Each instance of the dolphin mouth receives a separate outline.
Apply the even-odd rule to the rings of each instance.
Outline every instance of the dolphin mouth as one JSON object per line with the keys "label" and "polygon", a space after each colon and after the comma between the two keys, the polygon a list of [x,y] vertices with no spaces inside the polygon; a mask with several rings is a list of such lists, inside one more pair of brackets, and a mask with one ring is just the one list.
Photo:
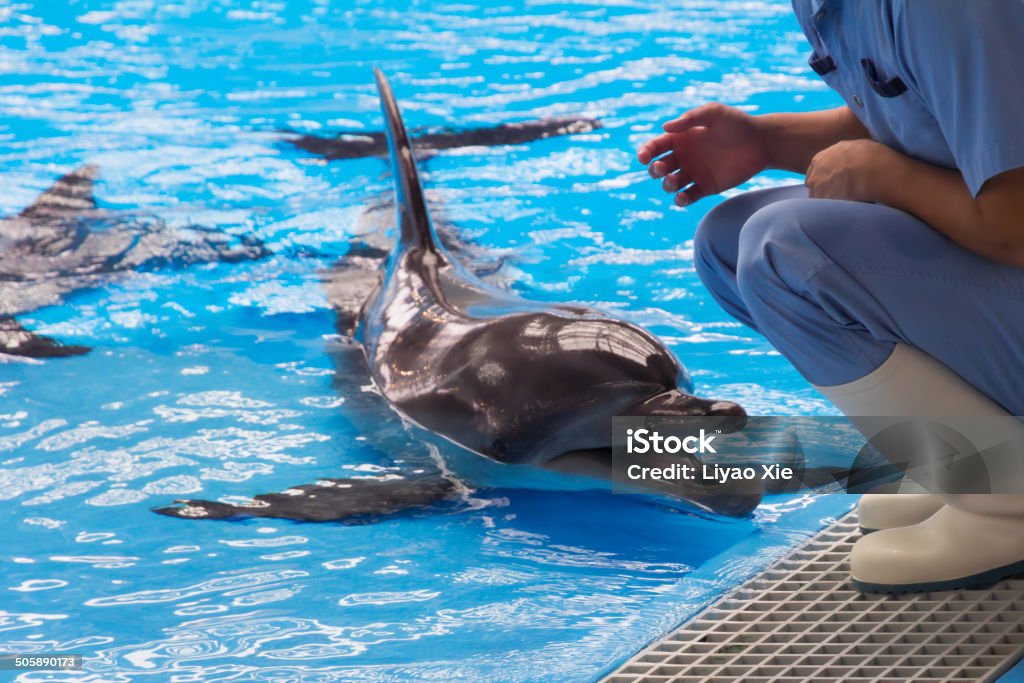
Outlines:
{"label": "dolphin mouth", "polygon": [[[746,410],[740,405],[731,401],[706,399],[673,389],[642,400],[621,413],[621,417],[643,417],[654,418],[668,426],[677,428],[682,435],[697,434],[701,428],[718,430],[724,434],[739,432],[747,425],[748,417]],[[548,469],[559,469],[556,465],[559,461],[566,462],[587,453],[587,459],[610,460],[613,449],[611,434],[609,432],[607,443],[583,446],[576,449],[571,448],[556,456],[543,466]]]}
{"label": "dolphin mouth", "polygon": [[648,398],[635,404],[626,411],[622,416],[639,417],[664,418],[670,422],[673,417],[700,427],[700,421],[694,418],[708,418],[707,423],[726,433],[740,431],[747,423],[747,412],[740,404],[731,401],[707,399],[683,392],[677,389],[672,389]]}
{"label": "dolphin mouth", "polygon": [[[543,464],[544,469],[572,475],[604,480],[623,485],[622,492],[655,494],[692,506],[694,512],[709,514],[720,517],[739,518],[748,516],[760,502],[764,491],[759,482],[728,482],[719,484],[697,481],[679,481],[672,484],[634,485],[623,480],[623,463],[618,461],[610,439],[607,445],[568,451]],[[623,413],[623,417],[649,418],[653,424],[677,436],[698,435],[702,430],[724,434],[741,432],[747,424],[748,416],[743,407],[732,401],[706,399],[673,389],[640,401]],[[636,463],[668,465],[682,460],[675,456],[653,457],[627,456],[636,459]],[[700,464],[700,460],[691,458],[685,462]]]}

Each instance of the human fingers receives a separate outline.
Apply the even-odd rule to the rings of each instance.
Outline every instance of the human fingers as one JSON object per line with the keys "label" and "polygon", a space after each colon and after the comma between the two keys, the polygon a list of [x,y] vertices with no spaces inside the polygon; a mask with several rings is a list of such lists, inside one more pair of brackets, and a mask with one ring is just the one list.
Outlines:
{"label": "human fingers", "polygon": [[710,103],[696,108],[685,113],[676,119],[663,124],[663,129],[668,133],[680,133],[695,127],[708,127],[729,108],[720,103]]}
{"label": "human fingers", "polygon": [[681,207],[686,207],[705,197],[709,194],[703,187],[695,183],[685,190],[676,194],[675,199],[675,204]]}
{"label": "human fingers", "polygon": [[665,177],[666,175],[679,169],[680,167],[677,156],[673,154],[668,154],[661,158],[656,160],[650,164],[648,170],[651,177],[655,179]]}
{"label": "human fingers", "polygon": [[818,152],[812,159],[805,174],[804,183],[808,190],[808,194],[810,198],[822,198],[823,189],[820,170],[822,166],[822,153]]}
{"label": "human fingers", "polygon": [[638,159],[640,163],[647,164],[652,160],[672,149],[672,136],[668,134],[664,134],[650,140],[642,145],[638,150]]}
{"label": "human fingers", "polygon": [[808,198],[820,198],[817,194],[817,184],[811,176],[807,175],[805,178],[804,183],[808,190]]}
{"label": "human fingers", "polygon": [[663,189],[667,192],[676,192],[692,182],[692,179],[685,171],[681,170],[665,176],[662,182]]}

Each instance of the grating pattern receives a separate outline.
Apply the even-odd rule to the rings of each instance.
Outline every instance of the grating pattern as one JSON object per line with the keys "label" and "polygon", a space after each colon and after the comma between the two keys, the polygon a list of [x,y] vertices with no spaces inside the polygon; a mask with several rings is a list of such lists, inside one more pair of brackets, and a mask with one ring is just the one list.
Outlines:
{"label": "grating pattern", "polygon": [[807,683],[811,681],[844,681],[855,683],[874,681],[960,681],[981,682],[994,681],[1024,655],[1024,579],[1005,581],[989,589],[896,596],[861,595],[853,590],[848,581],[848,554],[859,533],[854,513],[820,533],[764,572],[732,591],[675,631],[652,644],[603,680],[607,683]]}

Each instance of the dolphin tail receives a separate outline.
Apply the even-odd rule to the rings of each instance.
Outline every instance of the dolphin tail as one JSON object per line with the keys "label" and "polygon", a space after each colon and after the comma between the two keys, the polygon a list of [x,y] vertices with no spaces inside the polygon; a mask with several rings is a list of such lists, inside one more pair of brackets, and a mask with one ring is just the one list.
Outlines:
{"label": "dolphin tail", "polygon": [[99,173],[99,167],[92,164],[86,164],[63,176],[37,198],[35,202],[22,211],[20,215],[26,218],[34,218],[72,212],[85,211],[95,209],[97,205],[93,193],[94,183]]}
{"label": "dolphin tail", "polygon": [[177,500],[176,505],[153,508],[154,513],[185,519],[223,519],[253,517],[263,517],[312,522],[334,521],[352,523],[364,522],[371,519],[427,507],[444,500],[456,498],[460,489],[447,477],[437,474],[408,478],[376,479],[338,479],[320,480],[317,484],[294,487],[283,493],[257,495],[251,505],[235,505],[203,500]]}
{"label": "dolphin tail", "polygon": [[30,358],[46,358],[76,356],[88,353],[90,349],[84,346],[72,345],[67,345],[49,337],[38,335],[22,327],[20,323],[11,316],[0,316],[0,354]]}
{"label": "dolphin tail", "polygon": [[395,181],[396,201],[400,225],[400,247],[405,248],[416,248],[436,252],[437,247],[410,140],[388,81],[379,69],[375,67],[374,72],[386,125],[386,131]]}

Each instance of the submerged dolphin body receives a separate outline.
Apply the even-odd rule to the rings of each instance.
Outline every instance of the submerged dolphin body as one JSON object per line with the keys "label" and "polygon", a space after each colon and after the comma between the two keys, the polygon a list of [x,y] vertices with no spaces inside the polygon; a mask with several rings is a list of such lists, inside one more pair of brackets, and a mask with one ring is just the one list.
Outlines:
{"label": "submerged dolphin body", "polygon": [[95,165],[84,165],[60,178],[31,205],[18,214],[0,219],[0,354],[35,358],[81,355],[89,351],[85,346],[67,345],[24,329],[14,317],[45,306],[59,304],[69,293],[102,285],[117,274],[142,268],[216,261],[240,261],[264,257],[270,253],[255,239],[243,237],[240,245],[233,247],[226,235],[198,227],[190,227],[191,239],[186,239],[176,230],[152,218],[97,208],[92,189],[99,170]]}
{"label": "submerged dolphin body", "polygon": [[[418,175],[412,147],[386,78],[375,72],[386,122],[395,184],[399,234],[391,252],[369,245],[349,252],[326,279],[327,296],[338,312],[339,331],[350,333],[380,395],[402,418],[478,456],[509,465],[524,465],[607,479],[611,468],[612,416],[707,416],[741,425],[746,413],[737,404],[692,396],[689,378],[674,355],[652,334],[590,307],[532,302],[491,286],[465,269],[437,240]],[[274,494],[258,495],[250,506],[186,499],[154,511],[181,518],[275,517],[309,521],[350,520],[408,510],[460,494],[460,485],[441,470],[383,479],[332,479]],[[729,516],[745,516],[759,503],[761,490],[731,483],[715,485],[696,482],[679,488],[679,497],[698,509]],[[386,257],[386,269],[371,280],[361,276]],[[337,353],[353,366],[351,348]]]}
{"label": "submerged dolphin body", "polygon": [[[433,151],[463,147],[513,145],[559,136],[590,132],[603,127],[599,120],[588,118],[554,118],[514,123],[505,123],[491,127],[456,129],[432,129],[418,132],[414,139],[415,150],[418,155]],[[349,131],[330,137],[306,134],[288,138],[288,142],[296,147],[330,160],[352,159],[388,155],[388,135],[384,132]]]}

